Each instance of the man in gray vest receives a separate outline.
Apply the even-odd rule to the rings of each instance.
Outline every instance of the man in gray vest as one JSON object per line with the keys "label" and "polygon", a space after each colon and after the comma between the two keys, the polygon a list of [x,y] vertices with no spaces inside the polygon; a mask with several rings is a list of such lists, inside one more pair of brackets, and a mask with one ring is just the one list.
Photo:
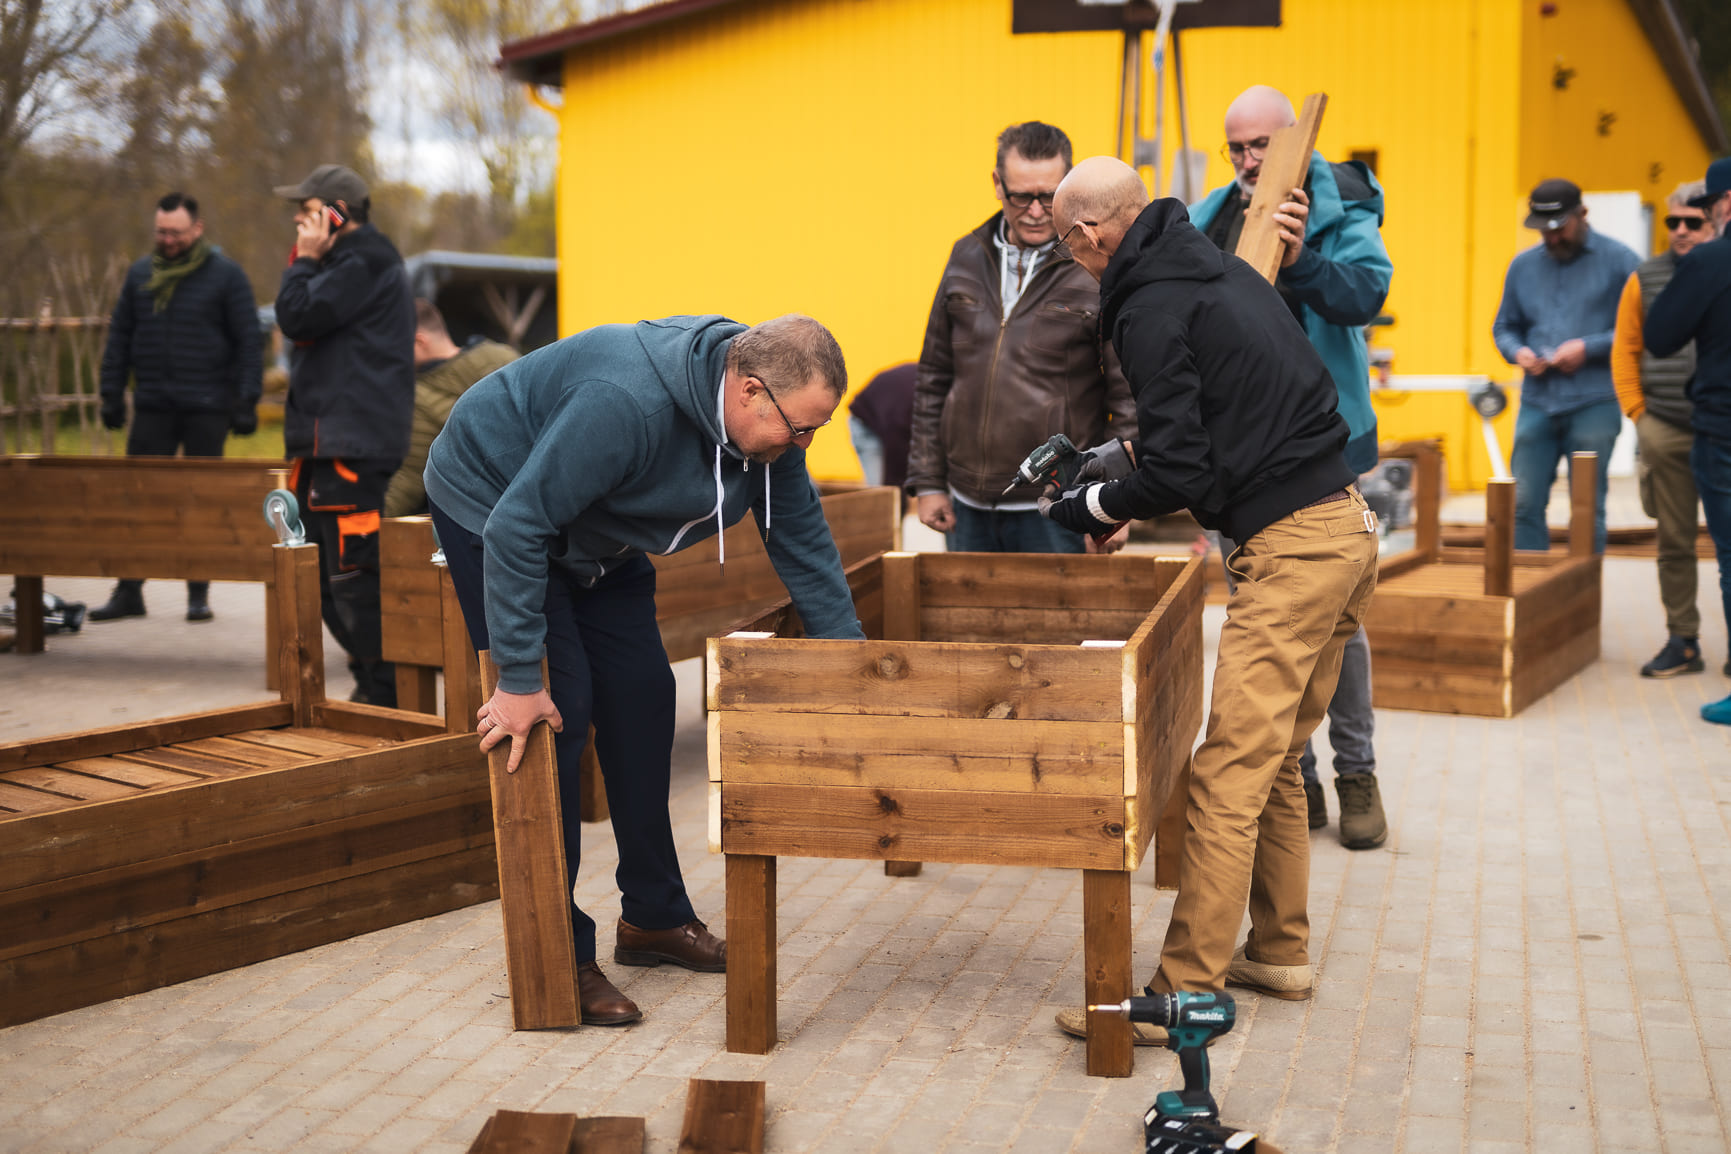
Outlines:
{"label": "man in gray vest", "polygon": [[1697,366],[1693,341],[1671,356],[1658,358],[1643,346],[1644,316],[1659,293],[1671,280],[1679,259],[1714,234],[1706,212],[1687,203],[1704,192],[1703,181],[1682,184],[1668,197],[1665,224],[1670,243],[1667,249],[1641,263],[1624,285],[1610,358],[1611,373],[1621,409],[1635,422],[1638,440],[1640,494],[1643,510],[1657,522],[1659,584],[1669,637],[1661,651],[1640,669],[1643,677],[1668,678],[1705,669],[1699,642],[1700,616],[1697,606],[1698,495],[1689,460],[1694,438],[1687,390]]}

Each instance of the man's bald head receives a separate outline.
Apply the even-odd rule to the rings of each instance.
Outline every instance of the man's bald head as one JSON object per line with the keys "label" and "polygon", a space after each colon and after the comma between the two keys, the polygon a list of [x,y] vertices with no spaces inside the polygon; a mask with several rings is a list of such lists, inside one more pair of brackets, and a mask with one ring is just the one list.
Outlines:
{"label": "man's bald head", "polygon": [[1056,191],[1053,208],[1058,234],[1065,239],[1076,261],[1098,279],[1132,223],[1150,201],[1147,190],[1136,170],[1114,157],[1098,156],[1082,160],[1063,180]]}
{"label": "man's bald head", "polygon": [[1279,130],[1295,124],[1296,118],[1291,102],[1278,90],[1265,85],[1254,85],[1243,92],[1229,105],[1224,122],[1224,130],[1236,182],[1245,197],[1253,195],[1270,138]]}

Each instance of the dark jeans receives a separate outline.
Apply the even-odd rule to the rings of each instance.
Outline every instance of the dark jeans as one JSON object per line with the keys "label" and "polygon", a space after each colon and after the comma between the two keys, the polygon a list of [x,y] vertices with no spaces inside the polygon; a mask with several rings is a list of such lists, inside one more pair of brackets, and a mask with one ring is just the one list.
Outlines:
{"label": "dark jeans", "polygon": [[356,700],[392,708],[397,704],[394,665],[382,659],[381,595],[379,565],[379,523],[384,495],[399,462],[394,460],[304,459],[296,462],[294,484],[308,540],[320,545],[321,614],[333,637],[349,656],[349,667],[356,680]]}
{"label": "dark jeans", "polygon": [[1604,552],[1606,537],[1605,509],[1610,456],[1621,427],[1622,414],[1618,402],[1612,398],[1566,414],[1553,415],[1524,403],[1518,408],[1510,468],[1516,482],[1515,549],[1547,551],[1551,544],[1545,513],[1560,460],[1569,453],[1590,451],[1597,454],[1597,486],[1595,502],[1595,551]]}
{"label": "dark jeans", "polygon": [[[162,411],[135,409],[127,440],[127,456],[174,457],[183,449],[186,457],[222,457],[230,422],[229,413]],[[187,581],[189,603],[205,604],[208,594],[209,581]],[[124,579],[119,584],[141,589],[144,583],[143,579]]]}
{"label": "dark jeans", "polygon": [[946,535],[946,548],[952,552],[1082,553],[1086,550],[1084,537],[1055,524],[1035,510],[1009,512],[977,509],[951,499],[957,524]]}
{"label": "dark jeans", "polygon": [[[562,717],[563,731],[554,736],[567,867],[566,890],[572,889],[580,860],[579,763],[592,723],[620,859],[616,874],[624,920],[639,928],[662,931],[696,920],[683,882],[668,813],[676,698],[675,683],[655,619],[655,567],[641,554],[589,587],[551,568],[542,610],[547,622],[546,646],[551,696]],[[435,505],[430,510],[471,638],[478,651],[489,647],[485,610],[482,538],[456,524]],[[572,922],[578,963],[595,959],[596,922],[573,903]]]}
{"label": "dark jeans", "polygon": [[1714,543],[1717,556],[1722,607],[1727,623],[1731,626],[1731,442],[1697,433],[1691,453],[1691,466],[1704,511],[1709,534]]}

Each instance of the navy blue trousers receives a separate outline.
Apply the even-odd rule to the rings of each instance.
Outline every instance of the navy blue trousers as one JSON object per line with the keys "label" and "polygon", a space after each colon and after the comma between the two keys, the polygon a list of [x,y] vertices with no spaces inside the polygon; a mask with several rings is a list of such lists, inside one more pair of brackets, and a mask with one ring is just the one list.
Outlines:
{"label": "navy blue trousers", "polygon": [[[563,719],[563,732],[554,735],[567,869],[566,890],[571,893],[580,860],[579,765],[592,723],[619,855],[617,874],[623,919],[640,929],[661,930],[683,925],[697,918],[687,895],[671,831],[668,809],[676,697],[675,682],[655,620],[655,569],[646,556],[639,555],[588,587],[552,567],[542,610],[547,622],[546,645],[551,697]],[[430,510],[473,644],[479,651],[490,648],[484,609],[483,544],[480,536],[460,527],[435,505]],[[580,964],[596,958],[596,922],[572,902],[575,959]]]}

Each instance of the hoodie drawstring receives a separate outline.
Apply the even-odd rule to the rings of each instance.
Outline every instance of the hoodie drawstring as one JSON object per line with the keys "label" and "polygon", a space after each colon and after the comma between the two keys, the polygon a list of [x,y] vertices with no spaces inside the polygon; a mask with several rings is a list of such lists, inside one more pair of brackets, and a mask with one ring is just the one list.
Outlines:
{"label": "hoodie drawstring", "polygon": [[721,475],[721,445],[717,443],[714,462],[714,477],[716,492],[716,508],[718,548],[718,568],[724,569],[725,561],[725,526],[723,518],[723,501],[724,493]]}

